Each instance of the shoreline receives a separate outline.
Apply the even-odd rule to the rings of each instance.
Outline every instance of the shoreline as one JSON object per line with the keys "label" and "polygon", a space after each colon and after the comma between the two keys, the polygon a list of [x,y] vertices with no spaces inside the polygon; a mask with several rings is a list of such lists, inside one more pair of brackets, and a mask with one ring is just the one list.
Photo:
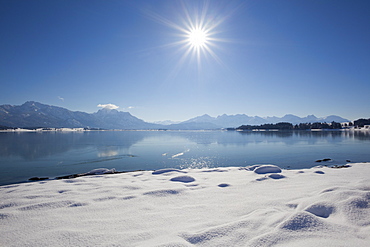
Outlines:
{"label": "shoreline", "polygon": [[[125,173],[142,172],[154,172],[157,170],[142,170],[122,171],[118,171],[114,168],[110,169],[106,168],[97,168],[87,172],[83,173],[71,174],[67,175],[57,176],[53,178],[45,177],[32,177],[27,180],[29,181],[20,182],[23,183],[31,182],[46,181],[69,179],[72,179],[89,176],[102,175],[121,174]],[[335,169],[350,168],[352,164],[348,163],[347,164],[339,165],[336,164],[332,165],[320,165],[314,166],[307,169],[316,168],[320,168],[325,167]],[[229,168],[226,166],[224,167],[202,168],[182,168],[184,169],[178,168],[162,168],[165,169],[170,169],[178,171],[184,170],[201,169],[212,169]],[[322,160],[317,160],[318,163],[330,161],[332,159],[324,159]],[[303,170],[301,169],[296,169],[284,168],[278,167],[282,170]],[[237,167],[240,169],[249,169],[249,167],[254,167],[255,165],[243,167]],[[360,162],[365,164],[370,162]]]}
{"label": "shoreline", "polygon": [[[0,184],[0,186],[8,186],[16,184],[24,184],[36,182],[46,181],[62,180],[99,175],[104,175],[121,174],[139,172],[152,172],[156,169],[146,169],[124,170],[116,170],[116,168],[111,168],[101,167],[99,168],[95,168],[79,173],[72,173],[56,174],[52,176],[41,176],[33,175],[26,177],[22,180]],[[334,162],[331,158],[324,158],[313,161],[314,165],[310,167],[300,168],[293,168],[288,165],[285,166],[272,163],[257,163],[255,164],[264,165],[269,164],[279,166],[282,170],[291,171],[298,171],[304,169],[324,168],[337,169],[348,168],[357,163],[366,164],[370,163],[370,161],[357,161],[353,162],[350,160],[343,161],[338,163],[338,161]],[[160,169],[167,169],[185,170],[212,169],[220,169],[232,167],[237,167],[241,169],[248,169],[246,168],[255,166],[256,165],[249,165],[245,166],[223,166],[191,168],[190,167],[182,168],[157,168]]]}
{"label": "shoreline", "polygon": [[102,131],[170,131],[168,132],[177,131],[195,131],[193,132],[202,131],[225,131],[248,132],[304,132],[308,131],[313,132],[321,131],[325,132],[336,131],[359,131],[370,132],[370,128],[364,128],[358,127],[360,128],[353,128],[331,129],[309,129],[303,130],[295,129],[291,130],[267,129],[259,129],[243,130],[235,128],[231,128],[209,129],[97,129],[75,128],[42,128],[28,129],[28,128],[0,129],[0,133],[3,132],[7,133],[10,132],[79,132]]}

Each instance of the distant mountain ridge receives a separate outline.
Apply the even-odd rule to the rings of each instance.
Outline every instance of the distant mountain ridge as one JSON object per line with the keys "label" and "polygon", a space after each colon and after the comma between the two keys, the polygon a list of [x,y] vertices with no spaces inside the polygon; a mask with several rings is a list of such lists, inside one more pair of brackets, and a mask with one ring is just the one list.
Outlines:
{"label": "distant mountain ridge", "polygon": [[118,111],[104,108],[94,113],[88,113],[77,111],[73,111],[60,107],[48,105],[33,101],[28,101],[21,105],[0,105],[0,126],[17,127],[22,127],[71,128],[90,128],[113,129],[167,129],[171,130],[180,129],[186,130],[207,129],[216,129],[232,127],[238,127],[242,125],[259,125],[269,123],[288,122],[294,124],[320,122],[349,122],[349,120],[338,116],[333,115],[323,118],[319,118],[313,115],[309,115],[303,118],[290,114],[280,117],[269,117],[249,116],[244,114],[230,115],[224,114],[216,117],[212,117],[206,114],[179,123],[166,125],[161,124],[149,123],[134,116],[127,112]]}
{"label": "distant mountain ridge", "polygon": [[148,123],[131,115],[130,113],[118,111],[116,110],[102,109],[95,113],[90,114],[88,113],[77,111],[73,111],[60,107],[47,105],[32,101],[29,101],[20,106],[4,105],[0,105],[0,125],[11,127],[27,127],[68,128],[86,128],[119,129],[146,129],[159,128],[162,126],[160,125]]}
{"label": "distant mountain ridge", "polygon": [[270,123],[287,122],[294,124],[305,123],[321,122],[325,122],[329,123],[334,121],[340,123],[345,122],[349,122],[350,120],[342,118],[342,117],[334,115],[328,116],[323,118],[319,118],[313,115],[309,115],[305,117],[300,117],[290,114],[288,114],[282,117],[267,117],[263,118],[258,116],[250,116],[243,114],[232,115],[228,115],[224,114],[216,117],[212,117],[206,114],[204,115],[193,118],[181,123],[181,124],[190,123],[207,123],[218,126],[223,128],[232,127],[237,127],[243,125],[258,125]]}
{"label": "distant mountain ridge", "polygon": [[166,125],[177,124],[181,122],[181,121],[164,120],[162,121],[154,121],[153,123],[157,124]]}

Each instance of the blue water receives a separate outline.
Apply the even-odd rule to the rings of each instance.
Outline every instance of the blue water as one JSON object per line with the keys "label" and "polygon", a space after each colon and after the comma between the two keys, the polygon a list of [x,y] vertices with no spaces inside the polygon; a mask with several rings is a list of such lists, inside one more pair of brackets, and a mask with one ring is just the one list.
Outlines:
{"label": "blue water", "polygon": [[[296,169],[305,168],[324,164],[331,165],[347,163],[346,159],[352,162],[363,162],[370,161],[370,132],[330,131],[315,132],[307,131],[275,132],[246,132],[224,131],[90,131],[88,132],[52,132],[0,133],[0,185],[9,184],[27,181],[30,177],[51,177],[86,172],[96,168],[114,168],[119,171],[152,170],[169,167],[180,168],[195,168],[229,166],[246,166],[256,164],[274,164],[284,168]],[[314,161],[325,158],[332,158],[330,162],[318,163]]]}

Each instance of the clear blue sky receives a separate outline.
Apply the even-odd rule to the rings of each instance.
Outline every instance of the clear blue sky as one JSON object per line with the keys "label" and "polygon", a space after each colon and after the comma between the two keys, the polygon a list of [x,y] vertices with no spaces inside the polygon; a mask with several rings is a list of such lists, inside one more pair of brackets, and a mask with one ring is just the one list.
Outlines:
{"label": "clear blue sky", "polygon": [[[361,117],[370,118],[370,0],[275,0],[245,1],[213,0],[209,1],[139,0],[132,1],[112,0],[0,0],[0,104],[18,105],[30,100],[63,107],[76,111],[96,112],[99,104],[112,104],[119,106],[118,110],[126,111],[146,121],[165,120],[185,120],[200,115],[243,114],[265,116],[282,116],[286,114],[294,114],[302,117],[311,114],[321,117],[333,114],[354,120]],[[194,52],[186,53],[189,48],[184,31],[189,23],[198,23],[204,19],[204,28],[211,28],[207,37],[208,50],[200,51],[198,58]]]}

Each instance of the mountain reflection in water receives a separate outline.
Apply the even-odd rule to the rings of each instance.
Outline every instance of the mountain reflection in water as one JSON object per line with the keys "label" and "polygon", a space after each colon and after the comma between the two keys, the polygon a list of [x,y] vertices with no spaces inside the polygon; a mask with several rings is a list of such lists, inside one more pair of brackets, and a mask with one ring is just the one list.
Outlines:
{"label": "mountain reflection in water", "polygon": [[232,131],[88,131],[84,132],[0,132],[0,163],[3,173],[0,178],[0,184],[23,181],[33,176],[48,176],[53,177],[66,174],[80,173],[100,167],[113,168],[120,171],[125,170],[150,170],[168,167],[181,168],[193,168],[227,166],[245,166],[260,163],[271,163],[286,168],[298,169],[311,167],[317,165],[314,161],[318,159],[331,158],[330,164],[345,164],[347,159],[356,162],[370,161],[370,132],[360,131],[250,131],[243,132]]}

